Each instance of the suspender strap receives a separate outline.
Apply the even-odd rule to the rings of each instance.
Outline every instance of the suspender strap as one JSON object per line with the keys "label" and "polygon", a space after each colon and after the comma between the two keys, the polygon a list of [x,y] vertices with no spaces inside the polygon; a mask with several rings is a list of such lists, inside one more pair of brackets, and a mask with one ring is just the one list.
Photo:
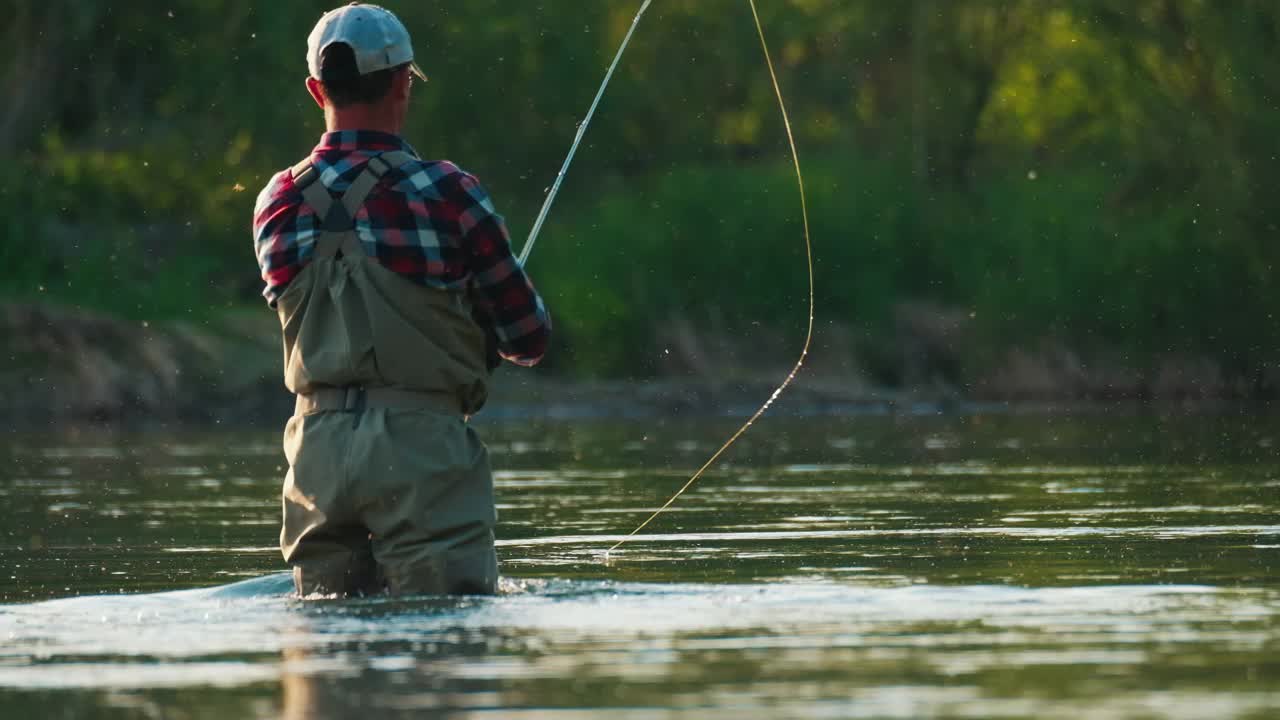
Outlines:
{"label": "suspender strap", "polygon": [[314,173],[304,178],[308,170],[314,171],[314,167],[310,158],[308,157],[293,166],[290,171],[296,185],[300,187],[313,181],[316,177]]}
{"label": "suspender strap", "polygon": [[[333,234],[350,233],[354,228],[355,218],[372,190],[385,174],[413,160],[413,156],[403,151],[389,151],[370,158],[365,167],[344,193],[340,201],[336,202],[323,183],[319,181],[319,173],[309,158],[294,166],[291,170],[296,188],[300,188],[304,200],[322,220],[321,227],[322,234]],[[334,254],[340,249],[346,254],[359,248],[354,238],[325,243],[323,236],[317,249],[322,256]]]}
{"label": "suspender strap", "polygon": [[[317,217],[323,218],[322,229],[326,231],[333,231],[330,222],[334,205],[333,199],[322,182],[318,182],[319,178],[319,173],[309,159],[294,166],[291,170],[295,187],[300,190],[307,205],[311,207]],[[341,218],[332,218],[336,221]],[[349,227],[350,223],[345,224]]]}
{"label": "suspender strap", "polygon": [[380,158],[375,157],[370,159],[363,170],[354,180],[341,198],[341,205],[348,219],[347,224],[343,229],[350,229],[351,225],[372,189],[381,178],[382,172],[378,172],[378,168],[381,164]]}
{"label": "suspender strap", "polygon": [[341,218],[334,218],[335,211],[341,214],[346,214],[340,204],[335,203],[332,197],[321,182],[314,182],[303,188],[302,193],[305,201],[321,220],[321,230],[327,232],[339,232],[350,229],[351,222],[341,223]]}

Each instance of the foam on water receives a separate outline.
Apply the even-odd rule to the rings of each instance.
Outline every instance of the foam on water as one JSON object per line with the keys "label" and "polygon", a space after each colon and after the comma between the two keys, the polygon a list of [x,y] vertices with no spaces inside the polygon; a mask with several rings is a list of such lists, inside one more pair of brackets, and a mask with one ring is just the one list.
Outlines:
{"label": "foam on water", "polygon": [[[1077,644],[1087,635],[1128,646],[1177,640],[1177,630],[1199,623],[1245,623],[1230,634],[1239,643],[1278,616],[1275,596],[1192,585],[1025,588],[993,585],[870,587],[828,581],[730,584],[650,583],[555,580],[504,580],[499,597],[303,600],[293,597],[290,574],[278,573],[217,587],[150,594],[77,597],[0,608],[0,686],[26,688],[175,686],[256,682],[279,673],[279,654],[299,650],[322,654],[335,647],[363,645],[367,652],[347,658],[357,666],[381,656],[378,643],[450,645],[485,638],[520,638],[522,646],[571,642],[624,653],[636,642],[664,638],[690,648],[826,648],[861,645],[897,632],[900,644],[916,634],[921,641],[945,645],[950,635],[1034,635],[1042,641],[1056,633],[1069,634]],[[1049,647],[1036,656],[1044,660],[1065,649]]]}

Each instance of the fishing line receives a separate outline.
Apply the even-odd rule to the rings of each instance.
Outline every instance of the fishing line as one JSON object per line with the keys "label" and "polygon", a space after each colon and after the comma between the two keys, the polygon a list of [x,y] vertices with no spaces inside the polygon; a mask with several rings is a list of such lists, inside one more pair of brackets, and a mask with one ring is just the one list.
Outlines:
{"label": "fishing line", "polygon": [[652,1],[644,0],[633,20],[607,71],[603,81],[583,121],[579,124],[576,135],[561,168],[554,181],[518,259],[519,265],[524,266],[533,248],[542,226],[580,143],[611,78],[642,16]]}
{"label": "fishing line", "polygon": [[790,384],[799,372],[809,351],[813,333],[815,304],[814,297],[813,263],[806,198],[800,164],[787,111],[769,52],[762,25],[760,21],[754,0],[748,0],[784,123],[799,189],[807,263],[809,288],[808,298],[809,306],[807,332],[801,353],[793,368],[780,385],[764,403],[693,475],[676,493],[634,530],[616,543],[605,552],[605,562],[609,560],[609,554],[638,533],[667,508],[701,477],[706,470],[765,412]]}

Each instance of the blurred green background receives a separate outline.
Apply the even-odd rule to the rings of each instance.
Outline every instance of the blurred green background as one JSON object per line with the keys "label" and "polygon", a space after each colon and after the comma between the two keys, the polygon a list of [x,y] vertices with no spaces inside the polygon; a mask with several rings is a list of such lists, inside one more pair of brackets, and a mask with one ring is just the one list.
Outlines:
{"label": "blurred green background", "polygon": [[[1017,355],[1053,348],[1083,373],[1106,365],[1122,395],[1174,361],[1240,396],[1266,396],[1275,387],[1278,134],[1280,130],[1280,4],[1270,0],[758,0],[806,172],[816,265],[818,336],[814,364],[892,387],[933,378],[971,388]],[[322,131],[322,118],[304,90],[306,34],[329,2],[20,0],[4,28],[0,135],[0,299],[54,304],[151,323],[211,323],[235,314],[272,315],[262,304],[249,226],[255,195],[272,173],[304,157]],[[806,282],[798,197],[783,130],[746,0],[655,0],[602,102],[528,267],[556,317],[557,337],[549,370],[574,377],[647,377],[685,371],[717,353],[745,366],[778,366],[792,358],[805,329]],[[506,216],[518,250],[638,2],[526,2],[419,0],[387,3],[407,24],[430,83],[416,86],[407,138],[426,156],[450,159],[482,178]]]}

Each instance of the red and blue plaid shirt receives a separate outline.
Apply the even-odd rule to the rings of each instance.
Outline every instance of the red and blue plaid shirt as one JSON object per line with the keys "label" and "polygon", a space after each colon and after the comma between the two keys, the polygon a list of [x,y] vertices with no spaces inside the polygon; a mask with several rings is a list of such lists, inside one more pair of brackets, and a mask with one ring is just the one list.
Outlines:
{"label": "red and blue plaid shirt", "polygon": [[[415,160],[388,172],[372,191],[356,218],[356,233],[366,253],[391,270],[419,284],[450,290],[469,290],[485,316],[491,319],[501,356],[520,365],[534,365],[545,353],[551,321],[539,295],[511,252],[508,231],[485,190],[474,177],[448,162]],[[256,251],[268,303],[272,305],[299,271],[310,261],[323,220],[306,204],[288,169],[275,175],[257,197],[253,223]],[[372,156],[401,149],[417,158],[416,152],[398,136],[377,131],[347,130],[326,133],[310,155],[319,180],[337,199],[347,190]]]}

